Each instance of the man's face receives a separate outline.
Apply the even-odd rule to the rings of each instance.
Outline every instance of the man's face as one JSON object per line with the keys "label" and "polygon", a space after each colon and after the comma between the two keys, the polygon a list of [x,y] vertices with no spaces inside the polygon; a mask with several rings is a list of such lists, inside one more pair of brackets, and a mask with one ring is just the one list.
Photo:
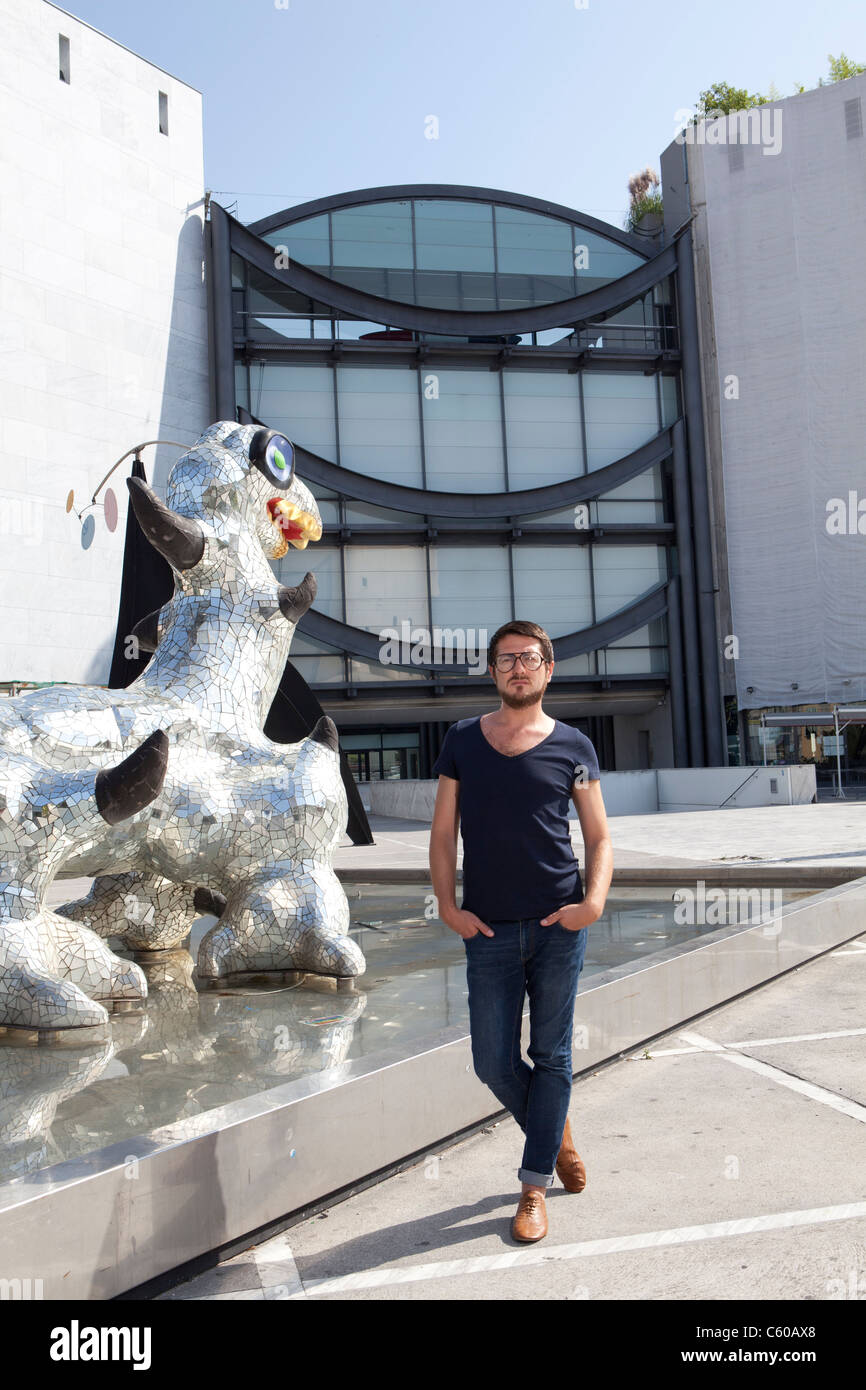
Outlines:
{"label": "man's face", "polygon": [[[503,671],[492,665],[488,668],[495,683],[497,691],[504,704],[512,708],[522,708],[540,702],[553,671],[553,662],[547,663],[542,659],[541,665],[534,671],[527,668],[522,661],[516,661],[511,670]],[[537,639],[516,634],[507,634],[498,642],[497,657],[532,651],[543,657],[541,645]]]}

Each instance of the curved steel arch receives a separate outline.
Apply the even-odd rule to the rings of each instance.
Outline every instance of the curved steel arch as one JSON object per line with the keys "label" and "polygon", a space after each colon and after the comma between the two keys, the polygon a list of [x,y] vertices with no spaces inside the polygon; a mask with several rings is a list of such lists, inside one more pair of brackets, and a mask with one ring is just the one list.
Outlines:
{"label": "curved steel arch", "polygon": [[671,454],[673,426],[669,426],[631,453],[602,468],[552,484],[510,492],[486,493],[451,493],[409,486],[372,478],[334,464],[295,444],[296,466],[300,476],[349,498],[398,511],[457,518],[492,520],[526,515],[596,498],[628,481]]}
{"label": "curved steel arch", "polygon": [[370,322],[441,335],[453,335],[541,331],[545,329],[597,319],[629,306],[677,269],[676,241],[639,267],[604,286],[584,294],[550,304],[477,312],[420,306],[377,296],[334,280],[294,261],[287,269],[275,266],[275,248],[235,220],[219,205],[211,201],[211,222],[227,219],[230,249],[276,283],[339,311]]}
{"label": "curved steel arch", "polygon": [[[590,627],[553,639],[554,659],[564,659],[601,648],[634,632],[665,613],[668,608],[668,580],[654,586],[632,603]],[[351,656],[380,664],[381,639],[376,635],[309,608],[298,624],[298,629],[310,638],[341,649]],[[412,645],[397,641],[401,659],[388,663],[397,667],[443,674],[468,675],[471,669],[468,663],[449,662],[437,664],[419,663],[411,659]]]}
{"label": "curved steel arch", "polygon": [[547,200],[503,190],[476,186],[420,183],[374,187],[331,195],[293,206],[249,224],[249,230],[259,236],[325,212],[383,202],[413,199],[434,199],[492,203],[502,206],[533,212],[584,227],[646,258],[649,254],[644,239],[574,209]]}

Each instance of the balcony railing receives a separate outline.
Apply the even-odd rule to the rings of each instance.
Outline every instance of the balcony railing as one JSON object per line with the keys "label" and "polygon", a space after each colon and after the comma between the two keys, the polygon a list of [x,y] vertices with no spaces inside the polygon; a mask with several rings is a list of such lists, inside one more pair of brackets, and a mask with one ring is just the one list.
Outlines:
{"label": "balcony railing", "polygon": [[622,324],[603,322],[589,323],[574,331],[567,340],[569,345],[581,349],[594,349],[615,352],[630,351],[642,354],[649,352],[679,351],[678,328],[674,325]]}
{"label": "balcony railing", "polygon": [[531,333],[482,336],[435,335],[346,320],[331,321],[287,314],[268,314],[237,309],[235,324],[236,336],[266,345],[269,341],[275,345],[282,339],[294,341],[305,340],[321,345],[337,342],[382,346],[423,343],[429,347],[440,345],[446,348],[464,345],[532,346],[574,351],[586,349],[640,355],[680,351],[677,325],[625,324],[605,322],[588,323],[570,332],[568,326],[535,335]]}

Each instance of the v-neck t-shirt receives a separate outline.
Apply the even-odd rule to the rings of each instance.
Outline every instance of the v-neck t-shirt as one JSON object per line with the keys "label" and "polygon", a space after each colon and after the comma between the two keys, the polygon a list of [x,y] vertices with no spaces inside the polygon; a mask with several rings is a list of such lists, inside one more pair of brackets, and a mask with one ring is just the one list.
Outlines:
{"label": "v-neck t-shirt", "polygon": [[557,720],[550,734],[533,747],[513,756],[500,753],[485,737],[479,716],[458,721],[448,729],[432,773],[459,780],[460,827],[463,840],[463,909],[472,911],[484,922],[546,916],[568,903],[582,902],[584,895],[579,868],[570,840],[569,809],[574,780],[600,780],[597,756],[591,741],[578,730]]}

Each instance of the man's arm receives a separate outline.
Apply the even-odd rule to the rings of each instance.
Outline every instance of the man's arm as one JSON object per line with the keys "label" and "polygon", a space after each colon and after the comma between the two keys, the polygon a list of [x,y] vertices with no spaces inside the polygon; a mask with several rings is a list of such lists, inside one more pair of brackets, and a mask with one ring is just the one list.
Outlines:
{"label": "man's arm", "polygon": [[462,937],[470,937],[480,932],[491,936],[495,934],[475,914],[458,908],[456,904],[456,882],[457,840],[460,820],[459,805],[459,781],[440,773],[430,834],[429,859],[432,885],[437,904],[438,916],[445,925]]}
{"label": "man's arm", "polygon": [[586,879],[585,900],[596,910],[596,917],[601,915],[606,901],[612,877],[613,863],[613,854],[600,779],[572,787],[572,799],[577,810],[586,857],[585,868]]}
{"label": "man's arm", "polygon": [[584,900],[578,904],[567,904],[540,921],[544,926],[557,922],[570,930],[579,930],[588,926],[602,915],[611,881],[613,865],[613,852],[599,779],[575,785],[572,790],[572,798],[578,814],[586,855]]}
{"label": "man's arm", "polygon": [[438,783],[429,843],[429,860],[433,890],[437,903],[437,911],[442,921],[446,921],[446,914],[456,910],[456,880],[457,842],[459,823],[459,781],[441,774]]}

